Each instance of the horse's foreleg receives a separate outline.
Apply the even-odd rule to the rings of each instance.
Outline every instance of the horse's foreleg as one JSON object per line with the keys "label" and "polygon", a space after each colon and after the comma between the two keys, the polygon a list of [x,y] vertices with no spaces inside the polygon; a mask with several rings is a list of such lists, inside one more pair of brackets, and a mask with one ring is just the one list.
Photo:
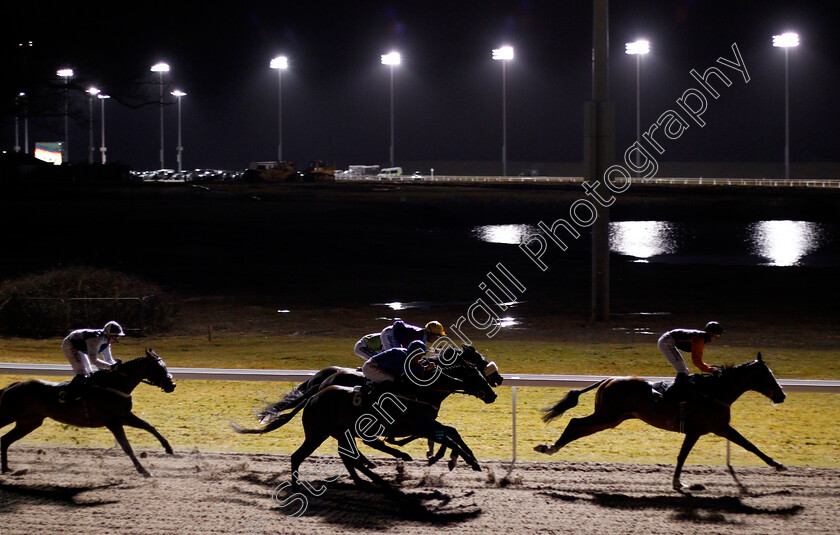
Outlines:
{"label": "horse's foreleg", "polygon": [[112,423],[105,426],[112,432],[112,433],[117,441],[133,463],[138,472],[145,477],[150,477],[153,475],[145,469],[139,462],[134,453],[128,441],[121,423]]}
{"label": "horse's foreleg", "polygon": [[299,488],[299,470],[301,463],[315,451],[326,439],[328,435],[324,434],[319,436],[306,436],[304,443],[291,455],[292,483],[295,488]]}
{"label": "horse's foreleg", "polygon": [[379,439],[377,439],[370,441],[364,441],[364,444],[372,448],[383,452],[403,461],[411,461],[412,459],[410,455],[402,451],[387,445]]}
{"label": "horse's foreleg", "polygon": [[673,488],[679,492],[683,492],[687,487],[681,484],[680,477],[681,472],[688,455],[700,436],[695,434],[691,436],[687,434],[681,447],[678,457],[672,483],[673,484]]}
{"label": "horse's foreleg", "polygon": [[167,440],[158,432],[154,426],[138,417],[130,411],[123,421],[123,424],[148,431],[150,433],[158,439],[167,454],[173,454],[173,450]]}
{"label": "horse's foreleg", "polygon": [[413,435],[401,439],[397,439],[392,437],[387,438],[386,441],[387,443],[398,446],[403,446],[415,440],[420,437]]}
{"label": "horse's foreleg", "polygon": [[43,418],[38,419],[24,420],[18,420],[14,428],[4,435],[0,441],[0,465],[2,465],[0,472],[5,473],[9,471],[7,460],[7,449],[11,444],[27,435],[42,425]]}
{"label": "horse's foreleg", "polygon": [[564,446],[573,441],[607,429],[615,427],[627,418],[622,417],[616,418],[613,417],[606,418],[595,413],[582,418],[574,418],[570,420],[563,432],[556,442],[550,445],[546,444],[542,444],[535,447],[535,451],[551,455],[555,453]]}
{"label": "horse's foreleg", "polygon": [[786,470],[786,467],[782,464],[776,461],[762,452],[754,445],[731,426],[728,426],[720,431],[715,432],[716,435],[723,437],[753,453],[763,460],[767,464],[779,470]]}
{"label": "horse's foreleg", "polygon": [[435,441],[452,449],[453,454],[460,455],[468,465],[477,471],[482,470],[471,450],[466,444],[458,432],[454,427],[444,425],[437,423],[433,436]]}

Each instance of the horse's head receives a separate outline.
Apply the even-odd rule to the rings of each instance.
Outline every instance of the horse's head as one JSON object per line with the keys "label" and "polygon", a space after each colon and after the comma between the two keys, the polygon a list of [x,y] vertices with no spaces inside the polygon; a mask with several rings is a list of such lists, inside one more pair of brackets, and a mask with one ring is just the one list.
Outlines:
{"label": "horse's head", "polygon": [[153,349],[146,349],[146,355],[141,358],[147,362],[147,366],[144,368],[143,377],[149,384],[161,388],[165,393],[170,393],[175,390],[176,385],[167,369],[166,365],[161,357],[156,354]]}
{"label": "horse's head", "polygon": [[464,350],[460,351],[449,346],[439,355],[437,362],[446,376],[456,379],[464,384],[459,390],[483,400],[486,404],[493,403],[498,396],[493,389],[494,384],[490,380],[497,381],[493,374],[498,376],[498,383],[501,383],[501,378],[494,364],[489,362],[470,346],[464,346]]}
{"label": "horse's head", "polygon": [[760,351],[756,360],[743,365],[744,368],[750,370],[746,380],[749,389],[758,392],[767,397],[774,403],[781,403],[785,400],[786,395],[774,376],[772,372],[763,360]]}
{"label": "horse's head", "polygon": [[478,369],[486,377],[488,382],[492,387],[496,387],[502,384],[503,379],[499,372],[496,363],[488,360],[482,355],[471,345],[462,345],[461,358]]}

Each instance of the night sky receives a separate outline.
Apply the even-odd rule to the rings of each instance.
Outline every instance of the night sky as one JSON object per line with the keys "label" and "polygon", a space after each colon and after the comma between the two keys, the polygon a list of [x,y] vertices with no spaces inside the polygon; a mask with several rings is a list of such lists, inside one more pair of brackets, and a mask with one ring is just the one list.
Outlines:
{"label": "night sky", "polygon": [[[30,142],[63,140],[63,86],[54,71],[69,66],[77,73],[71,84],[71,161],[87,161],[88,99],[83,90],[93,84],[113,97],[105,103],[107,157],[139,169],[159,168],[158,78],[148,67],[163,60],[173,69],[165,77],[165,166],[176,166],[177,110],[169,91],[177,88],[189,93],[183,100],[184,168],[245,168],[249,162],[276,158],[278,132],[278,76],[268,63],[277,54],[289,57],[290,68],[283,72],[283,149],[285,158],[301,163],[314,159],[332,160],[339,166],[389,163],[389,68],[380,64],[380,55],[395,49],[402,54],[402,64],[395,69],[395,161],[498,160],[501,154],[502,65],[491,59],[491,50],[508,43],[517,55],[506,69],[508,161],[513,162],[575,162],[583,158],[583,103],[591,99],[592,5],[586,1],[430,2],[245,1],[223,3],[221,9],[208,2],[81,3],[21,2],[5,6],[2,18],[2,150],[14,146],[15,95],[24,90],[30,95]],[[610,3],[610,98],[617,104],[616,149],[620,154],[635,138],[635,58],[624,54],[624,44],[642,37],[651,41],[652,52],[641,60],[641,105],[643,130],[697,82],[688,73],[693,68],[703,72],[720,57],[733,58],[731,47],[736,42],[751,77],[748,84],[732,70],[733,86],[720,88],[721,98],[709,101],[705,127],[694,126],[668,147],[662,161],[782,161],[784,138],[784,51],[771,46],[771,36],[788,30],[800,33],[801,45],[789,53],[791,161],[837,161],[840,111],[836,98],[840,79],[840,43],[835,2],[726,1],[614,1]],[[95,108],[95,146],[99,145],[99,101]]]}

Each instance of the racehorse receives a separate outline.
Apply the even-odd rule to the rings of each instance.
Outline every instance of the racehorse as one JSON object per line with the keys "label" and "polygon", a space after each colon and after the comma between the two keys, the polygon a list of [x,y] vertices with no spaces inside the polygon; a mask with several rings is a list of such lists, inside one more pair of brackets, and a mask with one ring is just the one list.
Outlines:
{"label": "racehorse", "polygon": [[117,365],[109,370],[99,370],[91,375],[80,399],[59,402],[59,393],[66,388],[67,383],[55,383],[34,379],[12,383],[0,391],[0,428],[14,422],[15,426],[0,439],[0,453],[2,457],[2,473],[8,472],[7,451],[9,446],[41,426],[46,417],[67,424],[82,427],[108,427],[139,473],[148,478],[152,475],[139,463],[125,435],[124,425],[146,430],[157,438],[168,454],[174,454],[170,444],[152,425],[131,412],[132,404],[131,392],[141,381],[158,387],[170,394],[176,386],[163,361],[155,352],[149,349],[145,355]]}
{"label": "racehorse", "polygon": [[[637,418],[657,428],[679,432],[682,423],[685,437],[678,456],[672,487],[682,493],[688,488],[680,482],[680,476],[685,460],[700,436],[710,433],[723,437],[751,452],[778,470],[786,470],[784,466],[763,453],[730,425],[730,406],[745,392],[751,390],[761,393],[775,403],[781,403],[787,397],[759,353],[756,360],[733,367],[725,367],[713,375],[695,376],[698,380],[698,395],[688,401],[682,410],[679,403],[664,400],[653,389],[651,384],[640,378],[607,378],[580,390],[572,390],[554,405],[544,410],[543,421],[549,422],[577,404],[579,395],[597,387],[594,411],[590,416],[571,419],[559,439],[553,444],[538,445],[534,449],[539,452],[553,454],[572,441],[616,426],[627,419]],[[681,423],[680,410],[684,412]]]}
{"label": "racehorse", "polygon": [[[262,409],[258,414],[261,424],[268,425],[280,418],[284,421],[274,423],[278,427],[286,423],[294,415],[282,414],[286,409],[293,409],[301,405],[314,395],[327,386],[336,385],[352,387],[364,385],[366,379],[359,369],[331,366],[318,371],[314,376],[296,387],[279,401]],[[495,363],[489,361],[471,345],[462,345],[461,351],[449,345],[439,353],[428,357],[429,360],[444,367],[458,358],[474,366],[485,375],[489,384],[493,387],[501,385],[503,380]],[[442,444],[437,454],[434,454],[434,441],[429,440],[427,455],[429,465],[436,463],[446,453],[447,447]],[[383,448],[381,441],[368,441],[368,445],[399,458],[407,460],[403,454],[387,447]],[[389,438],[387,442],[397,445],[404,445],[420,437],[412,436],[399,440]],[[448,466],[450,470],[454,469],[458,455],[453,449]],[[376,466],[361,455],[362,459],[370,468]]]}
{"label": "racehorse", "polygon": [[466,355],[468,351],[454,352],[454,362],[440,366],[441,372],[432,384],[413,390],[411,397],[400,393],[382,392],[375,403],[364,402],[358,391],[349,386],[334,384],[325,386],[313,394],[308,393],[313,385],[306,385],[307,398],[304,402],[295,402],[292,411],[276,416],[262,428],[249,430],[235,425],[234,430],[240,433],[265,433],[280,427],[289,421],[301,410],[305,408],[302,419],[305,432],[305,441],[292,455],[292,484],[298,486],[298,471],[302,461],[311,455],[330,435],[339,441],[338,454],[355,483],[361,482],[356,467],[373,480],[380,479],[365,465],[363,457],[356,447],[355,438],[360,437],[370,446],[405,460],[411,460],[408,455],[384,444],[378,437],[401,437],[412,436],[423,437],[446,446],[456,452],[475,470],[481,469],[473,454],[454,427],[442,425],[435,420],[442,401],[452,393],[461,392],[474,396],[489,404],[497,397],[486,377]]}

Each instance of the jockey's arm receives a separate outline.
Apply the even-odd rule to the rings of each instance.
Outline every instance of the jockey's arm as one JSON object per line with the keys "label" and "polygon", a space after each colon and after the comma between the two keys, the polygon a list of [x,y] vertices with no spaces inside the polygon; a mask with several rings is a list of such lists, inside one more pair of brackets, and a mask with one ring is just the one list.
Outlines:
{"label": "jockey's arm", "polygon": [[710,373],[715,370],[703,361],[703,352],[705,344],[704,340],[700,337],[697,337],[692,340],[691,351],[692,357],[692,361],[699,370],[704,373]]}
{"label": "jockey's arm", "polygon": [[103,349],[101,353],[97,354],[95,351],[89,354],[92,354],[96,356],[93,359],[96,366],[100,368],[109,369],[115,365],[116,361],[113,359],[111,351],[111,346],[109,345]]}

